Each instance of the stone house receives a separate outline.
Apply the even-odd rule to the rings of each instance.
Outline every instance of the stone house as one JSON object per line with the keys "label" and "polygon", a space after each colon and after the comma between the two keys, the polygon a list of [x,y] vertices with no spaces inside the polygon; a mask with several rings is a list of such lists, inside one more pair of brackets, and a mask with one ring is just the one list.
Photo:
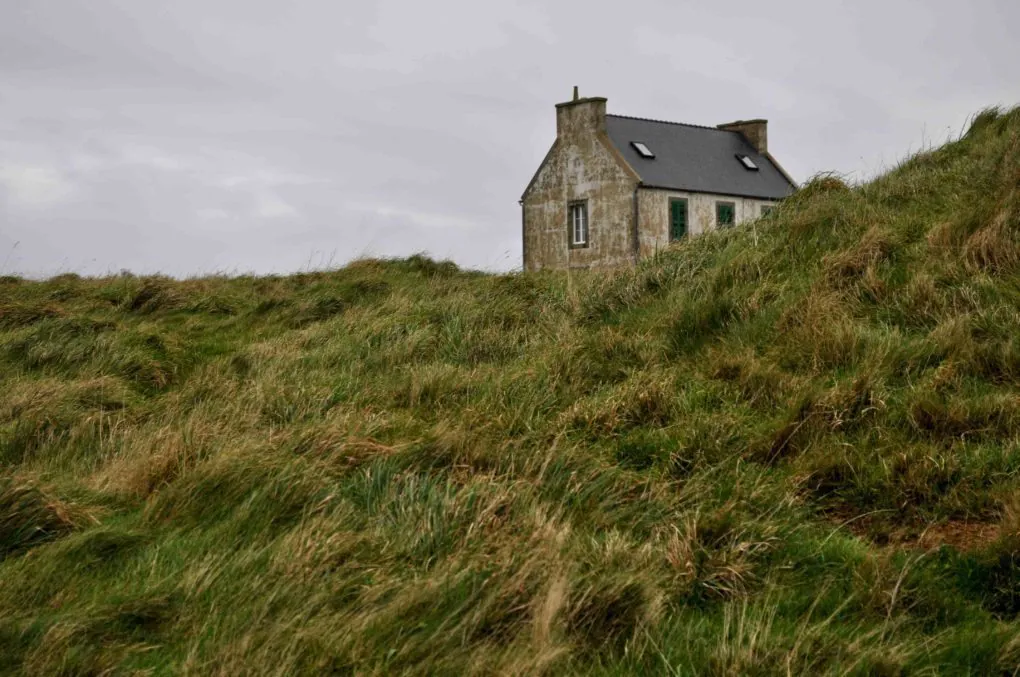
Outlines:
{"label": "stone house", "polygon": [[599,97],[579,98],[575,87],[573,100],[556,105],[557,138],[521,197],[524,270],[602,267],[633,263],[678,239],[758,218],[796,189],[796,184],[767,151],[767,120],[741,121],[710,127],[606,114],[606,99]]}

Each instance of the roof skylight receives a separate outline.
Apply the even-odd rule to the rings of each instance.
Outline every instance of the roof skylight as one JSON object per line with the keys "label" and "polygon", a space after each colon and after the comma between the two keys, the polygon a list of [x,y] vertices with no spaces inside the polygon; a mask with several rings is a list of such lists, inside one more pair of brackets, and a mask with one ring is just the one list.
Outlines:
{"label": "roof skylight", "polygon": [[743,155],[737,155],[737,157],[746,169],[756,171],[759,169],[755,163],[749,156]]}
{"label": "roof skylight", "polygon": [[631,145],[635,148],[640,155],[645,158],[651,159],[655,157],[654,153],[642,142],[638,141],[631,141]]}

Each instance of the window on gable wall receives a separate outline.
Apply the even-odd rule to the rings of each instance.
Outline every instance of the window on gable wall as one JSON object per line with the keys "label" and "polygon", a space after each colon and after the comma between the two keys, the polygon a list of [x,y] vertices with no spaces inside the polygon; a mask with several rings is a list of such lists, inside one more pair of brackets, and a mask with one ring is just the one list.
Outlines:
{"label": "window on gable wall", "polygon": [[735,222],[735,203],[720,201],[716,203],[716,224],[718,228],[727,228],[733,226]]}
{"label": "window on gable wall", "polygon": [[576,201],[568,203],[568,240],[570,248],[584,248],[588,247],[589,238],[588,217],[588,209],[587,200],[582,201]]}

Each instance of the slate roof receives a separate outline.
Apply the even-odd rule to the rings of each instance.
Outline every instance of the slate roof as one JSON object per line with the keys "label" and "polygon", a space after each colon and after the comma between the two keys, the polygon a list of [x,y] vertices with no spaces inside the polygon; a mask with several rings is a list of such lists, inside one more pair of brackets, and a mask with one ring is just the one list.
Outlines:
{"label": "slate roof", "polygon": [[[738,132],[699,126],[615,115],[606,115],[607,132],[611,141],[640,177],[644,185],[661,188],[768,199],[779,199],[790,195],[796,189],[769,157],[762,155]],[[656,157],[652,159],[642,157],[632,145],[632,141],[643,142]],[[736,155],[747,155],[759,167],[758,171],[747,170],[738,159]]]}

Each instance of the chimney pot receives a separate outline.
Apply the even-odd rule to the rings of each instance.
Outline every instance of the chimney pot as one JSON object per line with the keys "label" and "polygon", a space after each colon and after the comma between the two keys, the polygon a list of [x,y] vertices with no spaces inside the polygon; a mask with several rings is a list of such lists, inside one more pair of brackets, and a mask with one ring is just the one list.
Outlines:
{"label": "chimney pot", "polygon": [[573,101],[577,101],[579,98],[579,89],[577,85],[576,84],[573,88]]}

